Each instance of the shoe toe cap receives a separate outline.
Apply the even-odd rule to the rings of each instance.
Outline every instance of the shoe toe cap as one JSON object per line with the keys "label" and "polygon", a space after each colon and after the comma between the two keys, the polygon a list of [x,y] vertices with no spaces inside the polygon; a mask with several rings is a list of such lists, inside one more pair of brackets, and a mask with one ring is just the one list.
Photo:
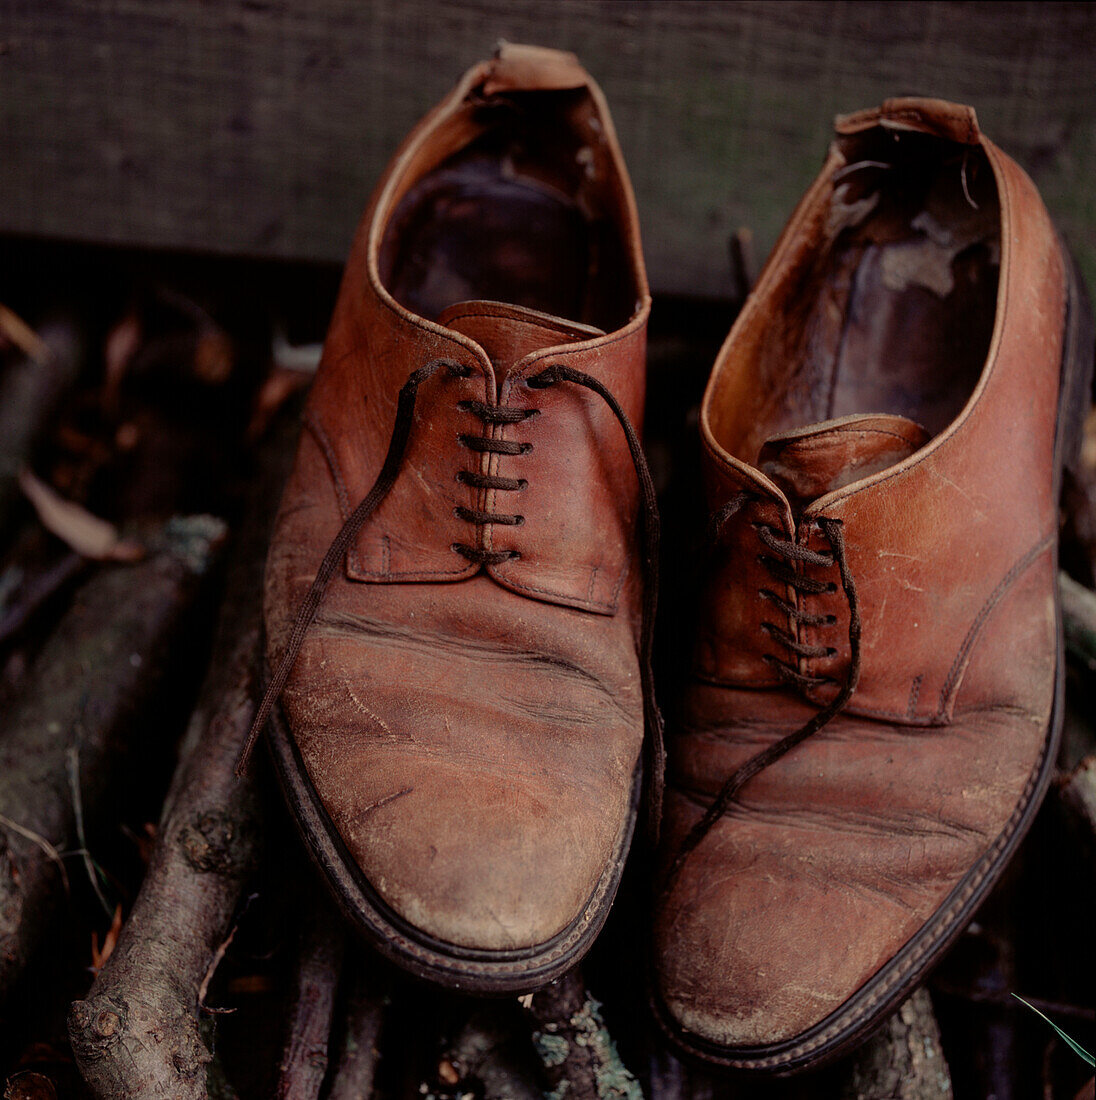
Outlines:
{"label": "shoe toe cap", "polygon": [[[613,856],[617,838],[593,817],[588,791],[559,785],[548,795],[542,779],[507,772],[506,768],[442,758],[425,763],[415,755],[395,752],[380,769],[374,752],[368,783],[348,783],[326,793],[333,820],[357,866],[384,902],[418,930],[446,943],[487,950],[510,950],[542,944],[565,930],[581,913]],[[623,823],[627,809],[617,806],[609,818]]]}

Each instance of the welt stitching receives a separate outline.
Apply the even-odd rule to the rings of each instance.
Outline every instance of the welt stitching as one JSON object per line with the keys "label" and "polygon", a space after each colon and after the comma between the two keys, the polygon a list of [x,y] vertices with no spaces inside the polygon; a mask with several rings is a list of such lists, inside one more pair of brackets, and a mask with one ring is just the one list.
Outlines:
{"label": "welt stitching", "polygon": [[848,1030],[872,1011],[875,1005],[889,996],[891,990],[934,949],[937,942],[950,931],[954,917],[980,889],[982,883],[989,875],[1000,853],[1010,841],[1024,815],[1040,776],[1047,750],[1046,741],[1022,792],[1020,800],[1002,831],[983,855],[980,867],[954,896],[931,916],[932,934],[926,936],[856,1009],[846,1021],[836,1021],[820,1034],[781,1055],[759,1060],[720,1059],[724,1065],[748,1067],[780,1066],[826,1043],[835,1035]]}
{"label": "welt stitching", "polygon": [[[443,577],[455,577],[469,572],[469,565],[453,570],[428,570],[392,572],[390,568],[390,541],[388,536],[382,536],[382,571],[364,568],[357,550],[357,542],[347,550],[351,575],[356,579],[376,580],[400,578],[406,580],[428,580]],[[312,413],[306,412],[303,417],[304,424],[316,441],[327,462],[334,483],[340,511],[343,521],[350,515],[349,498],[330,440]]]}

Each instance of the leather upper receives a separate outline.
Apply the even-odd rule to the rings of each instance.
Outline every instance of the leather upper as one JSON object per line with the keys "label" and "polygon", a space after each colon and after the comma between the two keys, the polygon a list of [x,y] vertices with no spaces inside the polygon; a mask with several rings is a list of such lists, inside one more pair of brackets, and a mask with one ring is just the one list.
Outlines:
{"label": "leather upper", "polygon": [[[642,581],[635,536],[638,486],[625,435],[608,405],[594,393],[568,382],[534,388],[528,380],[549,365],[567,364],[602,381],[638,428],[643,417],[645,336],[649,302],[632,194],[603,97],[572,55],[508,45],[495,60],[476,66],[413,132],[381,181],[355,238],[268,557],[265,611],[270,663],[280,659],[297,609],[332,538],[376,480],[393,433],[398,393],[412,372],[439,358],[458,368],[437,370],[419,389],[409,443],[395,485],[359,534],[327,591],[282,697],[282,707],[309,780],[361,877],[399,917],[441,943],[491,951],[542,945],[573,923],[625,841],[643,732],[643,706],[637,649]],[[410,233],[399,204],[485,137],[485,112],[514,104],[560,115],[588,153],[577,202],[623,257],[618,281],[632,302],[614,329],[496,300],[454,301],[432,318],[402,304],[383,255]],[[524,191],[559,205],[550,186],[534,179]],[[506,443],[512,453],[474,447],[483,439]],[[471,521],[484,515],[519,517],[515,522]],[[499,410],[530,413],[509,423]]]}
{"label": "leather upper", "polygon": [[[1055,440],[1067,283],[1058,241],[1036,190],[1020,168],[980,134],[971,109],[929,100],[898,100],[838,121],[839,142],[796,211],[718,357],[703,403],[701,421],[709,507],[716,512],[743,491],[751,495],[723,528],[707,584],[692,687],[672,747],[663,867],[733,771],[764,747],[797,730],[834,697],[851,672],[850,599],[838,567],[806,561],[794,567],[821,591],[804,591],[776,580],[760,528],[827,558],[836,555],[818,520],[839,520],[861,620],[859,678],[840,715],[753,778],[668,884],[655,919],[660,998],[682,1028],[729,1050],[791,1041],[836,1012],[908,947],[956,891],[977,887],[987,855],[1015,823],[1043,759],[1054,698],[1057,634]],[[840,137],[883,132],[928,134],[983,151],[1000,206],[1000,269],[992,331],[980,373],[959,413],[934,434],[902,416],[874,408],[759,440],[757,426],[780,395],[782,362],[771,346],[806,299],[832,292],[818,279],[818,255],[832,245],[826,229],[850,169]],[[799,692],[774,668],[774,658],[806,679]],[[773,636],[776,627],[808,652],[792,653]],[[854,313],[844,340],[855,326],[873,321]],[[784,613],[765,590],[802,614]],[[872,368],[889,370],[885,355]]]}

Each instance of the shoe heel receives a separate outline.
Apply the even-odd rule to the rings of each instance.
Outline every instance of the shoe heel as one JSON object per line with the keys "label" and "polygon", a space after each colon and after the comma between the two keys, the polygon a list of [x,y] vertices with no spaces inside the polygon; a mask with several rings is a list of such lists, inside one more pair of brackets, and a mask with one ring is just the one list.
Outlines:
{"label": "shoe heel", "polygon": [[1091,301],[1076,262],[1064,242],[1061,247],[1066,268],[1068,288],[1067,312],[1062,362],[1056,447],[1059,470],[1066,469],[1073,475],[1078,475],[1085,422],[1093,403],[1092,390],[1093,371],[1096,360],[1096,332]]}

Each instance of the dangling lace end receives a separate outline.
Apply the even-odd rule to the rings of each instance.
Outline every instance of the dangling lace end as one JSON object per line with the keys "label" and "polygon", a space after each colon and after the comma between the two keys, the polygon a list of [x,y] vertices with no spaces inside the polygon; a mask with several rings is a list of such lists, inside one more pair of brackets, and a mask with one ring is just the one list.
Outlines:
{"label": "dangling lace end", "polygon": [[[835,698],[800,728],[752,756],[730,776],[708,809],[689,831],[679,846],[674,858],[662,879],[661,889],[668,892],[691,852],[702,842],[718,820],[723,817],[744,787],[757,775],[794,748],[820,731],[847,705],[859,682],[861,657],[860,649],[862,626],[858,594],[848,561],[842,520],[821,516],[817,521],[833,550],[833,564],[837,565],[850,612],[849,630],[850,668],[843,684]],[[721,522],[720,526],[738,509],[738,503]]]}
{"label": "dangling lace end", "polygon": [[265,691],[233,770],[237,778],[242,777],[258,739],[280,697],[298,656],[308,629],[314,618],[327,586],[350,544],[369,517],[381,503],[396,480],[410,436],[418,387],[444,366],[456,377],[468,376],[470,369],[452,359],[436,359],[413,371],[399,392],[394,427],[382,468],[374,484],[344,523],[327,550],[307,595],[300,605],[280,662]]}
{"label": "dangling lace end", "polygon": [[647,816],[647,828],[649,840],[653,849],[657,849],[661,836],[665,783],[665,766],[666,758],[663,720],[661,714],[656,708],[651,726],[647,731],[647,743],[650,747],[648,754],[649,759],[647,766],[649,774],[646,780]]}
{"label": "dangling lace end", "polygon": [[236,779],[242,779],[245,773],[255,746],[266,724],[272,709],[272,703],[268,705],[266,696],[264,696],[252,720],[248,734],[238,755],[234,767],[234,775]]}

